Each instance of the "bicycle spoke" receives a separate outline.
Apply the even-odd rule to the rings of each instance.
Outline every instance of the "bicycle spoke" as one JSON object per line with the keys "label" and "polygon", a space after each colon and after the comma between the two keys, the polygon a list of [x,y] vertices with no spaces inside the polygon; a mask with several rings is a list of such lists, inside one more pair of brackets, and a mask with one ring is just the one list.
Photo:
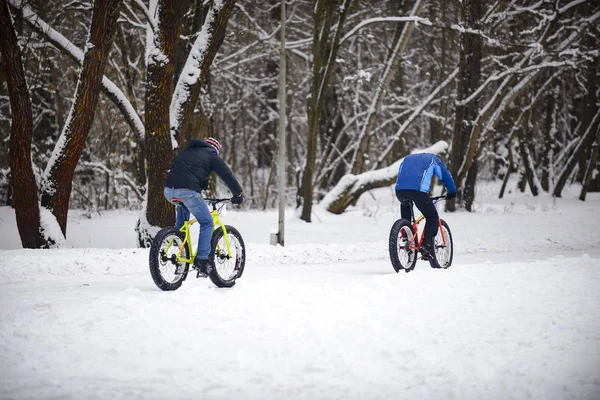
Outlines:
{"label": "bicycle spoke", "polygon": [[183,263],[177,263],[177,256],[184,246],[184,242],[180,240],[180,237],[171,237],[169,241],[165,240],[161,246],[159,253],[160,254],[159,265],[160,274],[166,282],[173,283],[179,280],[184,271],[184,267]]}
{"label": "bicycle spoke", "polygon": [[237,239],[232,235],[228,234],[228,238],[232,255],[227,255],[227,249],[224,236],[221,238],[217,246],[214,263],[218,273],[224,280],[229,280],[233,278],[237,275],[237,263],[238,265],[241,250],[241,246]]}

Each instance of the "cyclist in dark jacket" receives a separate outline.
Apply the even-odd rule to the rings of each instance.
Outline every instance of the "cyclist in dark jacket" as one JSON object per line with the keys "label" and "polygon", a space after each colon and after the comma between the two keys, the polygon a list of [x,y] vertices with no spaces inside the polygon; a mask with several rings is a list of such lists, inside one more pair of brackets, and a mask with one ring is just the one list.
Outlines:
{"label": "cyclist in dark jacket", "polygon": [[412,200],[414,204],[421,212],[426,219],[423,243],[420,249],[423,255],[433,261],[438,266],[434,249],[434,239],[438,231],[438,213],[433,202],[428,194],[431,188],[431,181],[434,175],[440,179],[448,191],[447,200],[456,197],[456,187],[452,177],[446,166],[436,155],[429,153],[420,153],[406,156],[400,166],[395,186],[396,196],[401,201],[401,217],[410,220],[411,214],[411,204],[405,200]]}
{"label": "cyclist in dark jacket", "polygon": [[180,228],[189,217],[191,212],[200,224],[197,253],[194,264],[201,272],[207,272],[209,264],[210,243],[213,229],[213,220],[207,205],[199,192],[208,189],[208,178],[213,171],[223,180],[233,195],[231,202],[235,204],[241,204],[243,200],[242,188],[229,167],[219,155],[222,145],[215,139],[210,137],[204,140],[192,139],[187,147],[180,151],[173,162],[165,182],[164,196],[171,203],[177,206],[176,221],[176,227]]}

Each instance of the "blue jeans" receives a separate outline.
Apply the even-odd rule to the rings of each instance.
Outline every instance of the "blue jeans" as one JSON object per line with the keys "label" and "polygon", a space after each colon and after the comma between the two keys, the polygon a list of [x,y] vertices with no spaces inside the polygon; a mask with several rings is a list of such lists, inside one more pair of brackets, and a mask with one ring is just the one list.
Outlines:
{"label": "blue jeans", "polygon": [[[175,205],[177,209],[176,218],[176,226],[178,229],[182,227],[185,220],[189,220],[191,212],[198,221],[200,225],[200,231],[198,241],[198,245],[196,259],[208,259],[210,252],[210,244],[214,222],[209,210],[200,193],[187,189],[182,189],[164,188],[164,197],[171,203]],[[183,202],[183,206],[171,199],[177,198]]]}

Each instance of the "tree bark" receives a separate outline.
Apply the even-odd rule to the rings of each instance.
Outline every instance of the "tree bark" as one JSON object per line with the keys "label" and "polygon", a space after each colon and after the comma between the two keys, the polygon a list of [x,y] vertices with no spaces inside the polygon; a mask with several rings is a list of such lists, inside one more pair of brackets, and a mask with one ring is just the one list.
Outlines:
{"label": "tree bark", "polygon": [[479,161],[476,159],[472,166],[469,170],[465,183],[463,193],[463,197],[465,204],[465,210],[471,212],[475,211],[473,206],[475,199],[475,194],[477,176],[479,169]]}
{"label": "tree bark", "polygon": [[[178,80],[171,110],[173,121],[170,121],[177,141],[181,146],[190,120],[201,91],[202,85],[206,80],[212,63],[225,37],[226,28],[236,0],[224,0],[220,2],[212,0],[210,8],[207,13],[197,40],[204,40],[208,42],[207,46],[200,48],[195,43],[194,48],[199,48],[201,54],[190,53],[185,65],[194,69],[194,78],[188,75]],[[184,69],[183,74],[190,73]],[[178,3],[186,3],[187,0]]]}
{"label": "tree bark", "polygon": [[[482,39],[477,35],[462,33],[461,37],[460,60],[457,87],[457,104],[455,112],[455,122],[449,166],[451,174],[456,178],[460,168],[466,156],[466,151],[473,126],[473,121],[477,119],[478,107],[478,101],[474,100],[466,104],[459,103],[470,96],[477,88],[479,84],[481,73]],[[481,2],[477,0],[464,0],[462,4],[461,13],[467,27],[478,29],[477,24],[481,17]],[[446,206],[448,211],[456,211],[456,200],[448,200]],[[462,191],[460,186],[457,190]]]}
{"label": "tree bark", "polygon": [[590,149],[590,159],[589,157],[587,168],[585,172],[582,184],[582,189],[580,193],[579,200],[585,201],[587,193],[589,189],[593,173],[596,168],[597,161],[598,157],[598,148],[600,141],[600,123],[596,129],[597,131],[596,138]]}
{"label": "tree bark", "polygon": [[509,178],[511,174],[515,171],[514,164],[512,148],[512,135],[508,140],[507,146],[508,154],[508,164],[507,168],[501,187],[499,194],[499,198],[503,198]]}
{"label": "tree bark", "polygon": [[102,79],[117,25],[122,0],[95,0],[89,36],[89,41],[86,45],[86,49],[73,104],[65,126],[56,146],[45,173],[45,186],[42,193],[42,206],[48,208],[56,218],[64,235],[66,236],[67,218],[74,171],[83,150],[94,117],[96,106],[100,92]]}
{"label": "tree bark", "polygon": [[[148,57],[145,102],[145,143],[146,153],[153,155],[146,158],[146,166],[148,185],[145,212],[145,219],[150,226],[159,228],[175,224],[173,208],[166,200],[163,195],[164,183],[174,155],[174,147],[170,129],[170,107],[173,89],[173,83],[175,63],[174,58],[175,50],[179,39],[181,22],[189,4],[183,1],[173,2],[166,0],[161,0],[158,5],[157,31],[153,32],[152,42],[148,44],[152,49]],[[138,222],[138,244],[142,247],[150,246],[153,234],[147,231],[148,226],[141,226]]]}
{"label": "tree bark", "polygon": [[10,150],[11,184],[17,224],[22,246],[26,248],[38,248],[44,246],[44,239],[41,233],[40,220],[40,212],[37,197],[37,187],[31,161],[31,145],[33,133],[33,124],[31,102],[25,76],[21,52],[19,47],[6,0],[0,0],[0,49],[2,62],[6,75],[12,118],[11,134],[9,146]]}
{"label": "tree bark", "polygon": [[526,111],[526,118],[523,118],[521,122],[522,124],[520,128],[518,128],[518,134],[519,148],[523,165],[525,177],[530,187],[533,196],[537,196],[539,193],[538,181],[533,166],[532,153],[529,151],[533,133],[531,127],[531,110]]}
{"label": "tree bark", "polygon": [[[589,125],[598,109],[598,105],[597,90],[599,83],[597,70],[600,69],[600,56],[597,56],[587,69],[586,77],[587,83],[586,82],[587,92],[583,97],[581,104],[580,117],[579,119],[582,123],[582,128]],[[591,151],[591,143],[594,139],[592,137],[583,150],[578,163],[579,169],[577,176],[577,182],[583,182],[587,168],[586,167],[586,163],[589,158],[589,151]],[[587,37],[586,37],[585,41],[591,40]]]}
{"label": "tree bark", "polygon": [[556,135],[557,131],[556,126],[556,119],[557,109],[555,96],[559,93],[558,90],[551,90],[546,97],[546,108],[544,132],[544,153],[542,161],[542,167],[541,186],[544,191],[549,192],[551,189],[553,176],[554,151],[556,143]]}

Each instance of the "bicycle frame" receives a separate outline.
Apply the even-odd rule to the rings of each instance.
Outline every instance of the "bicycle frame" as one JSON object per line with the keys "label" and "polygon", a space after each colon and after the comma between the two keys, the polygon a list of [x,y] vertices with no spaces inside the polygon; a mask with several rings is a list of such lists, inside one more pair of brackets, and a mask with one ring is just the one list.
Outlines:
{"label": "bicycle frame", "polygon": [[[185,237],[183,242],[177,254],[177,261],[192,264],[194,262],[198,249],[193,253],[192,250],[190,230],[190,226],[197,222],[197,218],[192,220],[186,221],[185,220],[183,226],[179,230],[184,233]],[[223,230],[227,252],[227,256],[231,258],[231,250],[226,228],[224,224],[220,221],[219,212],[216,207],[216,203],[213,203],[213,209],[210,213],[213,219],[213,231],[219,227]],[[189,252],[193,256],[190,258],[185,258],[181,256],[183,249],[187,245]],[[173,243],[174,239],[171,239],[168,245],[165,249],[165,253],[168,251]]]}
{"label": "bicycle frame", "polygon": [[[424,228],[421,234],[420,239],[418,233],[418,227],[421,221],[422,221],[426,218],[423,215],[419,216],[415,221],[412,200],[411,203],[411,215],[412,229],[413,233],[418,239],[417,247],[413,244],[415,243],[411,243],[411,249],[418,251],[422,245],[424,237]],[[438,229],[443,233],[441,219],[438,217]],[[447,246],[445,235],[441,234],[443,247]],[[441,198],[445,198],[443,196],[437,197],[431,200],[438,202]]]}

